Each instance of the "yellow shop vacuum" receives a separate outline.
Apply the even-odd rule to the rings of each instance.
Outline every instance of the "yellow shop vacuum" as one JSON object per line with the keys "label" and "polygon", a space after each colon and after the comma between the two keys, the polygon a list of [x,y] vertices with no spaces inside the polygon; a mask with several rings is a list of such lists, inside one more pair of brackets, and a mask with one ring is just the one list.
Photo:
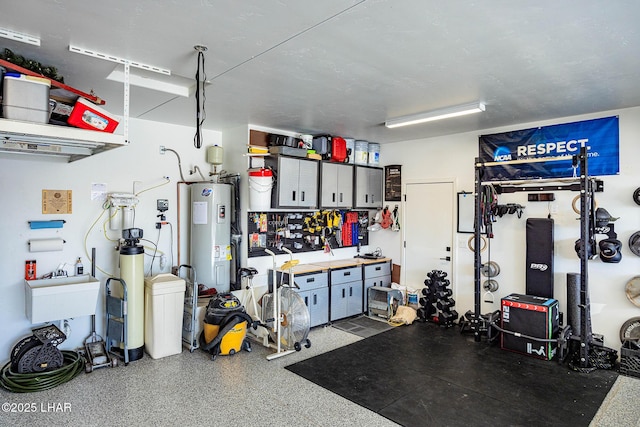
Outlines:
{"label": "yellow shop vacuum", "polygon": [[203,329],[199,337],[200,348],[210,353],[213,359],[219,355],[232,355],[242,350],[251,351],[251,347],[250,343],[246,338],[247,329],[253,322],[252,318],[247,314],[237,297],[230,293],[221,293],[209,301],[206,311],[203,324]]}

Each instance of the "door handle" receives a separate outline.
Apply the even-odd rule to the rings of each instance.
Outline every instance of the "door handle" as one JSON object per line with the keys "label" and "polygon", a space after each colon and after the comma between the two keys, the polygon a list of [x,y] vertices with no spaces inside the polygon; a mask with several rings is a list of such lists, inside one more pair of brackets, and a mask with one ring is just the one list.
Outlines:
{"label": "door handle", "polygon": [[449,256],[445,256],[447,257],[439,258],[441,260],[451,261],[451,257]]}

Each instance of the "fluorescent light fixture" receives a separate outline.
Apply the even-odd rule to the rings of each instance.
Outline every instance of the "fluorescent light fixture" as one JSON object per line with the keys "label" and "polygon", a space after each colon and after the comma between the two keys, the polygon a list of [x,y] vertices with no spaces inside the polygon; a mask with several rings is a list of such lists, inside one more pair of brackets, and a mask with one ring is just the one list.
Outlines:
{"label": "fluorescent light fixture", "polygon": [[390,119],[385,122],[385,126],[388,128],[393,128],[444,119],[466,115],[485,111],[485,105],[480,102],[474,102],[476,103],[467,104],[426,112]]}
{"label": "fluorescent light fixture", "polygon": [[122,64],[128,63],[132,67],[138,68],[158,73],[168,75],[172,75],[170,70],[126,59],[112,55],[102,53],[92,50],[70,45],[69,47],[69,51],[93,57],[105,60]]}
{"label": "fluorescent light fixture", "polygon": [[[195,90],[195,80],[175,75],[170,76],[147,72],[143,70],[135,70],[131,69],[129,75],[129,83],[132,85],[184,97],[189,97]],[[125,74],[123,69],[118,66],[105,78],[108,80],[124,83]]]}
{"label": "fluorescent light fixture", "polygon": [[25,34],[17,32],[4,28],[0,28],[0,37],[1,37],[37,46],[41,46],[41,41],[39,37]]}

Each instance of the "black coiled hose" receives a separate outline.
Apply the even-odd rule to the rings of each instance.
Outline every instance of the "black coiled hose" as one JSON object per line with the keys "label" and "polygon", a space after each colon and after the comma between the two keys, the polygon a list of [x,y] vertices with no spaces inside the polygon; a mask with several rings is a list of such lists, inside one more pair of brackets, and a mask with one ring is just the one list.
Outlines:
{"label": "black coiled hose", "polygon": [[7,390],[16,393],[22,393],[42,391],[53,388],[76,377],[79,373],[83,371],[85,363],[83,358],[77,352],[73,351],[62,350],[63,356],[63,366],[57,369],[45,372],[31,373],[16,373],[10,370],[11,362],[7,363],[0,372],[0,385]]}

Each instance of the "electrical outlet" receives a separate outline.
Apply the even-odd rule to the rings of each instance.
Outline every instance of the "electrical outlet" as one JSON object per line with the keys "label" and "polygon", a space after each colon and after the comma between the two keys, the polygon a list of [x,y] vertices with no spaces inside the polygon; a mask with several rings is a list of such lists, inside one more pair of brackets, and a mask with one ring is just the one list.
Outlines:
{"label": "electrical outlet", "polygon": [[161,145],[159,148],[159,154],[164,155],[166,151],[166,150],[165,146]]}

